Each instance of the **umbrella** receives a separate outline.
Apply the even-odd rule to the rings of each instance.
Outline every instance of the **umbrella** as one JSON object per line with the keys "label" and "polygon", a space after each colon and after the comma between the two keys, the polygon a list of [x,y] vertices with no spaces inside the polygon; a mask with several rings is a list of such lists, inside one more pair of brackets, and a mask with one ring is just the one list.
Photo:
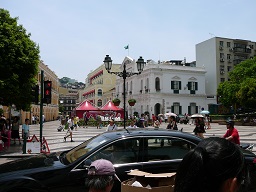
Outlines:
{"label": "umbrella", "polygon": [[190,117],[193,118],[205,117],[203,115],[199,114],[194,114]]}
{"label": "umbrella", "polygon": [[165,116],[162,114],[158,114],[158,116]]}
{"label": "umbrella", "polygon": [[201,114],[209,114],[210,112],[206,110],[204,110],[199,113]]}
{"label": "umbrella", "polygon": [[174,113],[168,112],[170,113],[165,113],[166,116],[172,116],[176,117],[177,115]]}

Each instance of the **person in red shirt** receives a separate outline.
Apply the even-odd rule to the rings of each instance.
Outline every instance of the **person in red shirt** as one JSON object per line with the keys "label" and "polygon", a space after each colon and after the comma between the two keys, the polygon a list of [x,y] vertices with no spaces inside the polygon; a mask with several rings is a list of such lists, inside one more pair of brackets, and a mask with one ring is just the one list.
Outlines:
{"label": "person in red shirt", "polygon": [[238,131],[235,127],[234,129],[234,121],[232,120],[228,120],[226,123],[227,129],[228,129],[224,136],[222,137],[236,144],[240,145],[240,140]]}

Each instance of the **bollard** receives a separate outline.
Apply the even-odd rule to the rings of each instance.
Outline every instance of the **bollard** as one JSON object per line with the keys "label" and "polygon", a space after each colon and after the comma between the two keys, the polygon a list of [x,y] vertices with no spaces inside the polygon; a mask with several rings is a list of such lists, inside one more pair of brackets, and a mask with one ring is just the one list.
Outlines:
{"label": "bollard", "polygon": [[23,154],[26,154],[26,147],[27,137],[27,133],[24,133],[23,142]]}

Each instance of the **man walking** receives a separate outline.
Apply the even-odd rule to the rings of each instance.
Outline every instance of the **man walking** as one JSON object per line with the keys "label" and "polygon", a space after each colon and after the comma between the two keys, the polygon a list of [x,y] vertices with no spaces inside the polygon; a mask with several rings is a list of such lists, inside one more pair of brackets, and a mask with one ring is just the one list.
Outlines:
{"label": "man walking", "polygon": [[72,118],[68,120],[68,130],[66,136],[64,137],[64,141],[66,141],[66,138],[69,137],[71,138],[71,142],[75,142],[74,141],[72,137],[74,128],[74,117],[70,117]]}

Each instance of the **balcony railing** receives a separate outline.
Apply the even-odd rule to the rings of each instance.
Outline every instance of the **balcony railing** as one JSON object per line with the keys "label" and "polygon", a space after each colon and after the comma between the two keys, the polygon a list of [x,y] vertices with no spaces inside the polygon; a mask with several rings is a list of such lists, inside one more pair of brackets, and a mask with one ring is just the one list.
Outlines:
{"label": "balcony railing", "polygon": [[233,52],[246,53],[247,54],[251,53],[251,49],[239,47],[234,47],[233,50]]}

